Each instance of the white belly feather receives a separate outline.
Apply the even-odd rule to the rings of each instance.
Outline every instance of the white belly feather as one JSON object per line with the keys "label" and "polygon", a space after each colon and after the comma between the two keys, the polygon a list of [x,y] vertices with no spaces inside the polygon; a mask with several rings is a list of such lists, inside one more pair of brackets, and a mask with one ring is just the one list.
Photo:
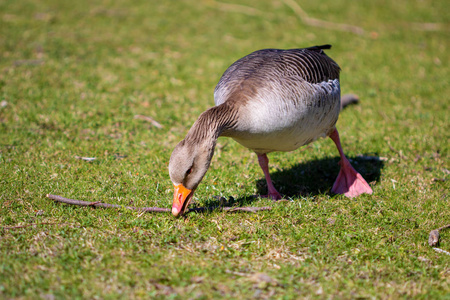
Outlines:
{"label": "white belly feather", "polygon": [[244,146],[258,153],[266,153],[276,151],[292,151],[317,139],[325,136],[333,129],[338,117],[340,109],[340,88],[338,79],[312,84],[298,78],[292,78],[292,81],[288,80],[284,81],[282,85],[269,83],[264,89],[259,90],[257,96],[248,101],[244,102],[239,113],[241,116],[237,125],[233,131],[226,131],[223,135],[231,137]]}

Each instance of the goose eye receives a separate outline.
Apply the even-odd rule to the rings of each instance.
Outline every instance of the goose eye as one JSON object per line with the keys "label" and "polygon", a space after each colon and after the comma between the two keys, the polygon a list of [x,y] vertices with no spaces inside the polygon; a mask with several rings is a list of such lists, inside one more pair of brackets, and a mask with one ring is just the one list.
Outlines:
{"label": "goose eye", "polygon": [[185,175],[187,176],[188,175],[192,172],[192,167],[187,170]]}

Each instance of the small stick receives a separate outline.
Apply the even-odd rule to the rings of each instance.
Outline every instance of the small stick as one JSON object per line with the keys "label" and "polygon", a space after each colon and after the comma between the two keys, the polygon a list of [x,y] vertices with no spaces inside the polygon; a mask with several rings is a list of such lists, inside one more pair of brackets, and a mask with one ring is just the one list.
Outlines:
{"label": "small stick", "polygon": [[[314,18],[309,16],[299,5],[295,0],[283,0],[284,4],[291,8],[296,14],[304,24],[315,27],[324,28],[332,30],[338,30],[342,31],[349,32],[359,35],[364,35],[365,31],[361,28],[357,26],[346,24],[336,23],[319,19]],[[271,16],[272,14],[264,12],[252,7],[236,4],[227,3],[216,1],[211,1],[217,8],[223,11],[240,13],[253,16],[260,15],[267,16]]]}
{"label": "small stick", "polygon": [[450,224],[443,226],[437,229],[433,230],[430,232],[428,242],[430,246],[435,246],[439,244],[439,239],[440,237],[439,232],[444,229],[450,228]]}
{"label": "small stick", "polygon": [[[51,199],[60,202],[68,204],[83,206],[89,206],[107,208],[122,208],[123,206],[119,205],[96,202],[83,201],[79,200],[66,198],[58,195],[47,194],[46,196]],[[141,208],[137,207],[125,206],[123,207],[127,209],[142,211],[151,212],[170,212],[171,210],[167,208],[149,207],[143,207]]]}
{"label": "small stick", "polygon": [[407,23],[408,27],[411,27],[416,30],[423,31],[438,31],[444,29],[445,27],[443,23]]}
{"label": "small stick", "polygon": [[445,254],[450,255],[450,252],[444,250],[439,248],[433,248],[434,250],[440,253],[444,253]]}
{"label": "small stick", "polygon": [[263,12],[255,8],[247,6],[236,4],[220,2],[216,1],[212,1],[211,3],[215,4],[220,10],[228,12],[235,12],[249,15],[254,16],[259,15],[263,15]]}
{"label": "small stick", "polygon": [[[164,213],[171,212],[171,209],[167,208],[151,207],[141,207],[123,206],[119,205],[96,202],[83,201],[79,200],[66,198],[58,195],[47,194],[46,197],[59,202],[73,205],[86,206],[100,207],[105,208],[122,208],[122,207],[127,209],[148,212],[153,212]],[[239,211],[243,211],[255,213],[257,211],[271,210],[271,207],[219,207],[203,207],[193,208],[189,209],[186,213],[195,212],[200,212],[209,211],[213,210],[218,209],[229,212]]]}
{"label": "small stick", "polygon": [[140,115],[135,115],[134,117],[135,119],[139,119],[150,122],[152,125],[156,127],[161,129],[162,128],[164,127],[158,122],[152,118],[148,116]]}
{"label": "small stick", "polygon": [[24,225],[12,226],[8,226],[0,227],[0,228],[7,229],[17,229],[24,228],[41,225],[61,225],[59,226],[66,225],[74,225],[71,223],[56,223],[44,222],[42,223],[35,223]]}
{"label": "small stick", "polygon": [[90,162],[95,160],[97,158],[93,157],[85,157],[75,156],[76,159],[79,159]]}
{"label": "small stick", "polygon": [[311,26],[324,28],[332,30],[338,30],[342,31],[349,32],[359,35],[364,35],[364,30],[357,26],[346,24],[336,23],[310,17],[300,6],[295,0],[283,0],[284,4],[290,7],[305,24]]}
{"label": "small stick", "polygon": [[18,60],[14,62],[15,67],[16,66],[27,65],[40,65],[44,63],[44,60],[40,59],[35,59],[37,60]]}

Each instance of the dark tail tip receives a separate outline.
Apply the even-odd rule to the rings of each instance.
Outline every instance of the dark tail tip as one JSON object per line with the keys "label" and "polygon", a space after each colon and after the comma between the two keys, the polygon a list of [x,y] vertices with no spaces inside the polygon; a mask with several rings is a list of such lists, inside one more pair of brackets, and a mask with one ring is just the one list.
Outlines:
{"label": "dark tail tip", "polygon": [[321,45],[313,46],[305,49],[318,52],[322,54],[324,49],[331,49],[332,46],[329,44],[324,44],[326,45]]}
{"label": "dark tail tip", "polygon": [[328,44],[324,44],[326,45],[314,46],[315,47],[319,49],[331,49],[332,45]]}

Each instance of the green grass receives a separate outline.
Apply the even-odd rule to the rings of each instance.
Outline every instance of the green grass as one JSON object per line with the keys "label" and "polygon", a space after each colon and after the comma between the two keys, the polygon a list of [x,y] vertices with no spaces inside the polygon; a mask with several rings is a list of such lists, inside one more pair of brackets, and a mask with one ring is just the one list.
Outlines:
{"label": "green grass", "polygon": [[[301,298],[450,299],[450,256],[434,251],[427,243],[428,231],[449,223],[449,97],[450,25],[448,1],[297,1],[311,17],[360,26],[367,31],[363,36],[305,25],[283,1],[228,1],[253,8],[239,11],[212,1],[7,1],[0,1],[0,102],[0,220],[0,299],[125,298],[171,298],[175,299],[250,298],[296,299]],[[48,192],[82,200],[128,205],[170,207],[173,193],[166,166],[172,150],[201,112],[213,105],[213,89],[226,68],[237,59],[257,49],[304,47],[328,43],[334,46],[327,53],[342,66],[342,93],[358,93],[362,103],[343,111],[337,124],[345,151],[373,187],[374,194],[351,199],[329,193],[338,171],[338,154],[331,140],[321,140],[296,152],[270,154],[271,170],[276,187],[294,201],[285,204],[249,197],[266,189],[256,156],[230,139],[221,138],[210,169],[196,193],[196,206],[216,204],[215,196],[234,197],[234,205],[274,206],[272,210],[255,214],[215,212],[190,214],[185,218],[120,210],[105,210],[56,204],[44,197]],[[161,130],[133,116],[137,114],[151,116],[164,126]],[[441,248],[450,251],[450,231],[441,233]],[[376,162],[357,158],[359,154],[386,157],[388,161]],[[75,156],[97,157],[93,162],[78,160]],[[437,23],[428,31],[425,23]]]}

